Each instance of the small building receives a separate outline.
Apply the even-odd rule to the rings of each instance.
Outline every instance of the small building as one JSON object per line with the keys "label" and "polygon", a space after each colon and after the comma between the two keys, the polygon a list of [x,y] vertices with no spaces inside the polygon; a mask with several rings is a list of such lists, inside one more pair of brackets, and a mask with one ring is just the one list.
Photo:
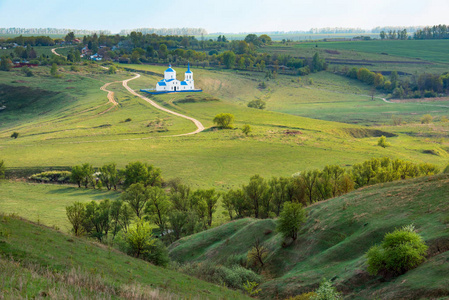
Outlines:
{"label": "small building", "polygon": [[176,79],[176,71],[169,64],[169,68],[164,72],[164,79],[158,82],[156,86],[156,92],[168,92],[187,91],[191,91],[195,90],[194,86],[193,73],[190,69],[190,64],[188,64],[188,69],[185,74],[185,78],[183,82]]}

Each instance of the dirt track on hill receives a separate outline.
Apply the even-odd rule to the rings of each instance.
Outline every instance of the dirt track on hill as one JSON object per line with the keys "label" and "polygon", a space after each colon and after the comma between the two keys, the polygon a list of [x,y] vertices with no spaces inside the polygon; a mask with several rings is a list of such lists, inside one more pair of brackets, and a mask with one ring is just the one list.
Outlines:
{"label": "dirt track on hill", "polygon": [[163,111],[185,119],[189,120],[194,123],[197,128],[195,131],[188,133],[176,135],[172,135],[172,137],[175,136],[184,136],[193,135],[198,133],[204,130],[205,128],[200,121],[191,117],[181,114],[165,108],[161,106],[152,100],[139,94],[132,89],[128,86],[128,82],[132,80],[136,79],[140,77],[140,74],[134,73],[135,75],[134,77],[123,81],[123,86],[132,94],[144,100],[156,108]]}
{"label": "dirt track on hill", "polygon": [[[141,74],[134,73],[135,76],[129,79],[121,81],[110,82],[103,85],[100,89],[108,93],[107,97],[109,101],[113,106],[102,112],[98,114],[101,115],[106,113],[117,106],[118,104],[114,97],[114,92],[106,89],[110,84],[122,82],[122,84],[128,92],[144,100],[150,104],[157,109],[161,110],[168,113],[188,120],[194,123],[197,128],[195,131],[183,134],[176,135],[164,136],[162,137],[168,137],[187,136],[196,134],[202,132],[205,128],[202,123],[198,120],[193,118],[173,111],[165,108],[150,99],[139,94],[129,87],[128,84],[129,81],[139,78]],[[52,53],[59,56],[63,56],[57,53],[55,49],[66,48],[64,47],[55,48],[51,49]],[[102,65],[101,68],[108,69]]]}

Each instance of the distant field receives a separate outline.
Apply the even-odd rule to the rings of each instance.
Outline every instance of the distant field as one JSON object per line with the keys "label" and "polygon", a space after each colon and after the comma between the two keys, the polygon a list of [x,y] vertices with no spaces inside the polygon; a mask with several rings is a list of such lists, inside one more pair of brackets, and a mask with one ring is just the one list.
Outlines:
{"label": "distant field", "polygon": [[[379,54],[384,53],[390,55],[405,57],[440,63],[449,63],[449,55],[447,55],[447,50],[449,47],[449,40],[407,40],[403,41],[387,40],[383,41],[379,39],[374,41],[364,41],[342,42],[321,42],[317,43],[319,48],[348,50]],[[308,47],[312,44],[306,43],[302,43],[294,46],[299,48]],[[388,56],[384,55],[385,60],[388,60]]]}
{"label": "distant field", "polygon": [[[268,34],[273,41],[282,41],[283,39],[288,40],[296,41],[311,40],[334,39],[340,39],[344,38],[349,39],[359,35],[368,36],[372,38],[378,38],[380,34],[364,33],[347,33],[325,34],[296,33],[274,34]],[[228,34],[224,33],[225,37],[230,40],[243,40],[248,34]],[[215,39],[221,34],[209,34],[204,36],[204,38],[211,39]]]}

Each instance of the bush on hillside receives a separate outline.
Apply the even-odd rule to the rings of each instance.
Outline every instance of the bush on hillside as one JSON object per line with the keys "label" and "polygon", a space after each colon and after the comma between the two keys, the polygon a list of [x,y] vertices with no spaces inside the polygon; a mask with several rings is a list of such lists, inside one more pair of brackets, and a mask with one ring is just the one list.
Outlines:
{"label": "bush on hillside", "polygon": [[427,114],[421,117],[421,124],[430,124],[432,122],[433,118],[430,114]]}
{"label": "bush on hillside", "polygon": [[409,270],[415,268],[425,260],[425,256],[428,248],[420,235],[416,233],[413,225],[410,225],[386,234],[383,241],[380,245],[376,245],[370,248],[366,254],[368,266],[368,272],[374,275],[378,274],[395,276],[403,274]]}
{"label": "bush on hillside", "polygon": [[387,144],[386,137],[382,135],[379,139],[378,142],[378,146],[380,146],[384,148],[389,147],[390,145],[388,142]]}
{"label": "bush on hillside", "polygon": [[219,128],[226,129],[233,129],[234,115],[227,113],[221,113],[217,115],[216,115],[213,121]]}
{"label": "bush on hillside", "polygon": [[262,281],[262,277],[254,272],[243,267],[237,265],[230,267],[215,264],[211,262],[204,262],[202,263],[189,263],[181,265],[173,264],[172,266],[175,270],[198,278],[207,281],[217,284],[226,286],[230,288],[243,289],[245,283],[250,282],[260,283]]}
{"label": "bush on hillside", "polygon": [[266,102],[260,99],[256,99],[251,101],[246,105],[251,108],[261,109],[261,110],[265,109],[266,105]]}
{"label": "bush on hillside", "polygon": [[342,299],[341,295],[332,284],[330,280],[323,279],[319,287],[315,292],[315,295],[314,295],[309,299],[314,300],[333,300]]}
{"label": "bush on hillside", "polygon": [[50,182],[57,183],[69,183],[71,180],[71,172],[69,171],[45,171],[47,172],[43,172],[35,174],[29,177],[29,179],[37,182],[50,183]]}

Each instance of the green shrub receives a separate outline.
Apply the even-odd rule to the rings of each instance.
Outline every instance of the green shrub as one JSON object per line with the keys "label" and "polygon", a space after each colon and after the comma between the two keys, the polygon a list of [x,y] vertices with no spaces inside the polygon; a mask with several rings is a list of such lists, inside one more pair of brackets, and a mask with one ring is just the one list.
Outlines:
{"label": "green shrub", "polygon": [[70,183],[71,173],[70,171],[47,171],[45,172],[38,173],[30,176],[29,179],[38,182],[42,182],[47,183],[51,182],[60,183]]}
{"label": "green shrub", "polygon": [[332,286],[332,284],[329,280],[323,279],[319,287],[315,292],[315,296],[314,294],[310,299],[315,300],[333,300],[342,299],[341,294],[337,292],[336,288]]}
{"label": "green shrub", "polygon": [[266,102],[260,99],[256,99],[251,101],[246,105],[251,108],[261,109],[261,110],[265,109],[266,105]]}
{"label": "green shrub", "polygon": [[432,122],[433,118],[430,114],[425,114],[427,115],[422,116],[421,120],[421,124],[430,124]]}
{"label": "green shrub", "polygon": [[378,142],[378,146],[380,146],[384,148],[388,147],[389,145],[390,147],[390,144],[386,142],[386,137],[382,135],[379,139]]}
{"label": "green shrub", "polygon": [[161,240],[157,239],[155,243],[147,248],[147,251],[143,254],[142,259],[146,260],[155,265],[166,267],[169,263],[170,261],[168,253],[168,250]]}
{"label": "green shrub", "polygon": [[16,139],[19,137],[19,133],[17,132],[13,132],[10,137]]}
{"label": "green shrub", "polygon": [[246,124],[242,127],[241,131],[242,129],[242,133],[246,135],[247,137],[248,135],[248,134],[252,132],[252,129],[250,125]]}
{"label": "green shrub", "polygon": [[368,266],[368,272],[375,275],[378,274],[383,274],[400,275],[417,266],[425,260],[425,256],[428,248],[422,238],[415,232],[414,227],[410,225],[386,234],[381,245],[376,245],[370,248],[368,252],[366,253]]}
{"label": "green shrub", "polygon": [[174,266],[177,271],[193,276],[206,281],[236,289],[244,289],[244,284],[247,282],[261,283],[261,276],[252,271],[241,266],[237,266],[237,265],[230,267],[219,265],[209,262],[205,262],[203,263],[187,263],[182,265]]}

